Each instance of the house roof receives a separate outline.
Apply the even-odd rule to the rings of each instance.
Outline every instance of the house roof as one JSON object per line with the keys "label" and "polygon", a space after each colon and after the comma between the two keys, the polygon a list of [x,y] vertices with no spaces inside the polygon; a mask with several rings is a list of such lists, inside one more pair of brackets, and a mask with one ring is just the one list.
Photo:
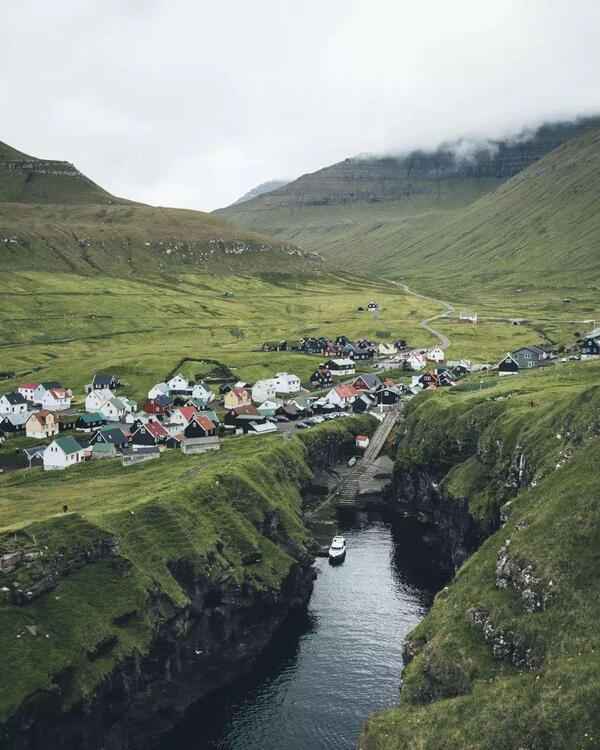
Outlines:
{"label": "house roof", "polygon": [[35,390],[39,385],[40,384],[34,383],[28,383],[19,386],[20,389],[26,389]]}
{"label": "house roof", "polygon": [[5,421],[10,422],[13,426],[18,427],[16,426],[23,425],[28,420],[29,416],[28,414],[12,414],[8,415],[5,415],[1,421]]}
{"label": "house roof", "polygon": [[92,453],[107,453],[112,454],[115,452],[115,448],[114,443],[111,442],[107,443],[103,442],[99,442],[94,444],[92,448]]}
{"label": "house roof", "polygon": [[73,437],[67,436],[57,438],[53,441],[57,445],[62,449],[65,454],[69,455],[83,450],[83,448]]}
{"label": "house roof", "polygon": [[370,373],[361,375],[356,378],[354,382],[361,380],[366,384],[368,388],[373,388],[377,387],[381,384],[381,380],[377,375]]}
{"label": "house roof", "polygon": [[121,444],[127,441],[127,437],[124,432],[120,428],[110,427],[106,427],[99,430],[97,434],[101,434],[108,442],[116,444]]}
{"label": "house roof", "polygon": [[184,418],[188,423],[197,413],[197,409],[193,406],[185,406],[187,407],[182,407],[177,410]]}
{"label": "house roof", "polygon": [[156,421],[150,421],[143,425],[141,429],[145,429],[155,438],[159,438],[168,437],[169,435],[168,431],[163,427],[163,425]]}
{"label": "house roof", "polygon": [[62,387],[60,383],[56,381],[46,381],[48,382],[44,382],[40,383],[38,387],[40,386],[44,388],[45,390],[49,390],[54,388],[58,388]]}
{"label": "house roof", "polygon": [[47,410],[41,410],[30,415],[28,420],[34,418],[42,424],[45,424],[47,417],[52,413]]}
{"label": "house roof", "polygon": [[12,405],[17,405],[21,404],[26,403],[26,400],[22,394],[17,392],[12,392],[4,394],[4,398]]}
{"label": "house roof", "polygon": [[231,410],[230,413],[233,413],[237,416],[251,415],[255,416],[259,414],[256,408],[253,404],[243,405],[244,406],[237,407]]}
{"label": "house roof", "polygon": [[201,415],[195,414],[193,420],[207,431],[211,431],[215,429],[215,425],[208,417]]}
{"label": "house roof", "polygon": [[93,377],[92,381],[94,385],[95,384],[108,385],[113,382],[112,381],[118,378],[114,375],[102,373],[96,373]]}
{"label": "house roof", "polygon": [[92,413],[86,413],[79,415],[79,420],[86,424],[105,420],[102,414],[98,412],[94,412]]}
{"label": "house roof", "polygon": [[335,392],[342,398],[351,398],[357,396],[360,392],[354,386],[346,384],[341,384],[334,388]]}
{"label": "house roof", "polygon": [[248,394],[246,388],[242,387],[233,387],[232,392],[239,398],[247,398]]}
{"label": "house roof", "polygon": [[537,346],[533,345],[531,346],[527,346],[521,347],[513,351],[512,354],[513,356],[518,354],[520,352],[526,351],[530,351],[541,356],[546,354],[545,350]]}
{"label": "house roof", "polygon": [[111,397],[110,402],[116,409],[120,410],[124,410],[126,406],[120,398],[112,398]]}
{"label": "house roof", "polygon": [[52,388],[47,391],[57,400],[61,400],[67,398],[67,393],[65,389],[61,387],[56,388]]}

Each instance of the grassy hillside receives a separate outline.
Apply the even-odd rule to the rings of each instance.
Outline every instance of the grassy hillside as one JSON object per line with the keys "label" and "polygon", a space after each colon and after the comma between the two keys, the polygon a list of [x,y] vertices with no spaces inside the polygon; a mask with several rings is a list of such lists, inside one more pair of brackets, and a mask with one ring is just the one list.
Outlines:
{"label": "grassy hillside", "polygon": [[[348,277],[321,276],[313,278],[281,277],[186,275],[145,279],[117,279],[107,276],[85,277],[69,274],[23,272],[5,274],[0,293],[0,351],[1,369],[15,372],[15,378],[0,382],[2,392],[24,379],[59,379],[74,387],[79,397],[94,370],[115,370],[128,385],[127,393],[140,399],[151,385],[163,379],[184,357],[192,360],[186,367],[189,375],[206,374],[215,366],[205,360],[216,360],[230,367],[238,377],[252,381],[280,370],[290,370],[306,381],[320,359],[289,352],[270,353],[259,351],[263,342],[314,334],[383,337],[387,340],[400,337],[422,344],[433,343],[433,338],[419,327],[419,320],[436,312],[440,307],[408,296],[395,286]],[[378,317],[356,311],[374,296],[382,307]]]}
{"label": "grassy hillside", "polygon": [[398,455],[398,482],[406,472],[424,470],[440,478],[440,513],[450,513],[466,504],[476,522],[493,531],[500,512],[505,522],[460,569],[451,585],[439,594],[429,615],[410,635],[407,650],[410,661],[404,674],[399,707],[370,718],[360,744],[361,750],[466,750],[493,750],[526,747],[534,750],[597,747],[600,735],[599,700],[600,635],[597,626],[600,615],[600,511],[596,499],[600,491],[597,464],[600,457],[600,424],[598,420],[600,362],[561,366],[504,380],[490,378],[483,389],[467,383],[451,391],[425,396],[412,403]]}
{"label": "grassy hillside", "polygon": [[194,267],[220,273],[277,271],[309,273],[319,269],[320,259],[290,245],[230,225],[221,219],[202,212],[146,206],[114,197],[93,182],[68,162],[45,160],[25,155],[0,142],[0,257],[4,266],[16,270],[40,270],[89,274],[106,273],[121,276],[168,272],[183,267]]}
{"label": "grassy hillside", "polygon": [[445,238],[445,227],[478,199],[493,192],[508,179],[524,170],[565,142],[587,132],[600,124],[596,118],[576,123],[549,125],[540,128],[532,137],[490,144],[486,148],[462,143],[441,147],[433,153],[415,152],[393,159],[369,158],[351,159],[304,176],[282,188],[242,204],[222,209],[218,213],[243,226],[294,242],[305,248],[317,250],[327,258],[337,261],[342,258],[347,267],[357,272],[402,276],[408,270],[434,274],[430,238]]}

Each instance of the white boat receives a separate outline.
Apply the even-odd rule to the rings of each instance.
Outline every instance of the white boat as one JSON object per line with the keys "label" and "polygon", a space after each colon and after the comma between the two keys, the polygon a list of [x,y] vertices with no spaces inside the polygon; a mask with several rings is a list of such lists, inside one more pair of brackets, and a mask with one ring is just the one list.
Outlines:
{"label": "white boat", "polygon": [[344,536],[335,536],[332,540],[331,544],[329,548],[328,554],[330,562],[341,562],[345,559],[346,553],[346,542]]}

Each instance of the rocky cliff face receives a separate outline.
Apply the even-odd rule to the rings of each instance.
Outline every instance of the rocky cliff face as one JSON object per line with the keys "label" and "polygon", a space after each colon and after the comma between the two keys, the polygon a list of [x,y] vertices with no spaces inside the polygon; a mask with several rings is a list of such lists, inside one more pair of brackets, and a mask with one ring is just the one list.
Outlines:
{"label": "rocky cliff face", "polygon": [[[90,698],[81,702],[66,714],[60,713],[60,695],[44,693],[33,696],[10,721],[4,729],[5,740],[0,745],[13,750],[44,750],[50,747],[60,750],[136,750],[151,747],[160,733],[175,725],[188,705],[246,672],[292,610],[306,606],[312,590],[314,574],[311,557],[307,556],[290,570],[279,591],[266,592],[224,583],[219,586],[204,578],[198,578],[185,563],[174,564],[174,574],[189,596],[190,604],[180,610],[158,591],[148,603],[149,608],[161,613],[163,621],[155,632],[149,653],[130,658],[109,673]],[[90,659],[99,660],[112,646],[107,641],[90,654]],[[68,670],[57,681],[64,689],[69,685]]]}

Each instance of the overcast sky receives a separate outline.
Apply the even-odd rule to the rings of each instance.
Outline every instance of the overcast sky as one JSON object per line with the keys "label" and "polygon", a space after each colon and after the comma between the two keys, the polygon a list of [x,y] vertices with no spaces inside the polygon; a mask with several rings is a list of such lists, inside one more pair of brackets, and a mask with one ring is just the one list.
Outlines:
{"label": "overcast sky", "polygon": [[0,139],[33,155],[70,160],[89,176],[115,194],[151,203],[209,210],[228,204],[254,185],[273,178],[293,177],[361,152],[396,152],[418,146],[424,148],[461,135],[495,137],[541,121],[594,112],[600,103],[600,2],[596,0],[452,0],[229,0],[223,3],[200,0],[8,0],[3,10],[0,50]]}

